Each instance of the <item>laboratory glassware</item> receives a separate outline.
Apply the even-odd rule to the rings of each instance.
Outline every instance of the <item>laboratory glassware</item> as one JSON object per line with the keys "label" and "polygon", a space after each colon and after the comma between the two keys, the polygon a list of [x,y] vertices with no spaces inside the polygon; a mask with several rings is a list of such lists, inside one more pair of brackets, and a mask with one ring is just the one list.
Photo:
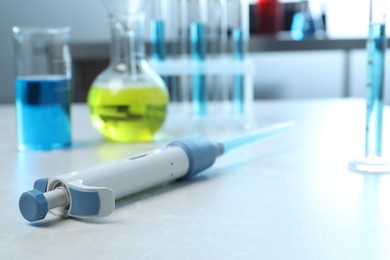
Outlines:
{"label": "laboratory glassware", "polygon": [[385,69],[386,35],[386,0],[370,0],[370,9],[369,30],[366,49],[368,56],[367,73],[366,106],[365,139],[365,155],[363,159],[352,161],[349,166],[351,170],[359,172],[374,172],[378,173],[385,172],[390,172],[390,161],[385,159],[382,155],[382,144],[383,112],[384,106],[383,101]]}
{"label": "laboratory glassware", "polygon": [[310,0],[312,1],[304,1],[296,3],[296,11],[292,18],[291,29],[291,35],[292,39],[299,41],[305,38],[318,38],[323,36],[325,27],[323,19],[323,16],[320,3],[317,1]]}
{"label": "laboratory glassware", "polygon": [[192,113],[195,118],[206,117],[207,111],[208,91],[206,75],[197,69],[203,66],[206,58],[207,48],[207,41],[209,36],[209,8],[207,0],[190,0],[188,8],[189,39],[190,43],[190,53],[194,68],[192,74],[192,86],[191,91]]}
{"label": "laboratory glassware", "polygon": [[[230,2],[231,6],[229,7],[237,11],[235,17],[231,17],[229,22],[232,27],[231,28],[232,32],[231,36],[232,56],[235,64],[239,67],[241,66],[244,67],[245,61],[245,54],[247,47],[247,43],[249,35],[247,33],[248,14],[248,10],[246,1],[236,0]],[[234,115],[240,117],[245,113],[245,92],[249,91],[249,87],[247,90],[245,84],[246,78],[245,73],[241,72],[233,75],[232,87],[231,94],[232,110]]]}
{"label": "laboratory glassware", "polygon": [[152,58],[156,60],[161,61],[165,60],[166,56],[165,37],[164,29],[165,25],[164,26],[164,21],[159,19],[152,19],[150,25],[151,29],[151,37],[150,41],[151,41],[152,54]]}
{"label": "laboratory glassware", "polygon": [[[206,76],[201,73],[194,72],[192,84],[192,101],[193,115],[196,117],[202,117],[206,115],[207,111],[208,90],[206,83]],[[198,22],[193,22],[190,26],[191,55],[192,59],[196,62],[200,63],[205,61],[206,56],[206,36],[207,38],[206,26],[204,23]]]}
{"label": "laboratory glassware", "polygon": [[25,219],[31,222],[37,221],[45,218],[49,210],[55,215],[82,218],[92,218],[108,216],[112,213],[115,207],[115,200],[141,191],[157,185],[174,181],[178,179],[187,179],[212,166],[218,157],[232,150],[257,141],[264,140],[281,132],[294,125],[294,121],[275,124],[225,141],[218,142],[210,140],[204,136],[197,136],[180,139],[169,143],[166,147],[107,164],[69,173],[55,177],[35,180],[34,189],[23,193],[19,201],[19,208],[22,215]]}
{"label": "laboratory glassware", "polygon": [[282,28],[283,12],[283,8],[279,0],[257,0],[255,7],[255,16],[256,26],[255,33],[262,35],[268,35],[275,36]]}
{"label": "laboratory glassware", "polygon": [[[151,55],[152,59],[158,62],[162,62],[163,63],[166,59],[166,45],[167,41],[165,32],[166,24],[164,20],[156,18],[150,21],[150,33],[151,51]],[[168,76],[161,76],[167,87],[169,93],[170,101],[174,102],[178,101],[178,89],[176,83],[177,80],[176,77]]]}
{"label": "laboratory glassware", "polygon": [[[235,115],[240,115],[244,113],[244,76],[239,74],[234,76],[233,81],[232,100],[233,98],[233,111]],[[232,39],[233,45],[233,56],[236,61],[241,62],[244,60],[244,44],[243,33],[241,28],[235,28],[233,31],[233,35]]]}
{"label": "laboratory glassware", "polygon": [[49,28],[27,27],[13,27],[13,31],[15,74],[15,86],[17,129],[18,149],[22,151],[25,150],[47,150],[63,148],[71,146],[71,59],[69,51],[69,46],[70,28]]}
{"label": "laboratory glassware", "polygon": [[[170,5],[166,0],[161,1],[154,1],[152,7],[152,11],[150,15],[150,34],[151,54],[151,59],[157,62],[162,63],[166,60],[167,48],[167,35],[166,33],[168,24],[167,21],[167,5]],[[169,76],[161,76],[167,87],[168,93],[169,93],[170,101],[177,101],[175,81]]]}
{"label": "laboratory glassware", "polygon": [[146,63],[143,37],[144,15],[144,8],[148,1],[122,0],[102,0],[110,15],[111,41],[110,62],[107,68],[94,80],[88,94],[88,102],[92,124],[101,134],[111,141],[124,142],[152,141],[154,135],[161,127],[166,117],[169,98],[164,82]]}

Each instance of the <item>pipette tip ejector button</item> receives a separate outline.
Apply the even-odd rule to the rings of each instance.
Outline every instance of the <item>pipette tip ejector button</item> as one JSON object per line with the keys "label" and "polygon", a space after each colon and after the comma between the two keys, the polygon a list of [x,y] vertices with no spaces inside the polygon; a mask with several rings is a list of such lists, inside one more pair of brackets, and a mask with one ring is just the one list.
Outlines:
{"label": "pipette tip ejector button", "polygon": [[19,208],[22,215],[25,219],[31,222],[33,222],[39,220],[44,219],[46,215],[48,212],[48,203],[45,197],[42,192],[36,189],[35,189],[23,193],[20,198],[19,201]]}

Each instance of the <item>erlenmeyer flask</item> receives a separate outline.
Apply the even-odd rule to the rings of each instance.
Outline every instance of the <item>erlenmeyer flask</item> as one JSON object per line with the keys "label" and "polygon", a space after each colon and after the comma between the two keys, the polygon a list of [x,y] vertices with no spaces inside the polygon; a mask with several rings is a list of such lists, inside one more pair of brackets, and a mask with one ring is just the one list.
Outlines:
{"label": "erlenmeyer flask", "polygon": [[121,142],[151,141],[154,133],[159,130],[165,120],[169,98],[164,82],[147,64],[144,53],[143,30],[144,20],[143,7],[146,1],[122,0],[101,0],[109,12],[111,28],[111,48],[109,65],[94,81],[88,93],[88,103],[90,110],[92,125],[109,140]]}
{"label": "erlenmeyer flask", "polygon": [[320,38],[324,36],[324,31],[325,25],[323,20],[321,6],[319,2],[311,0],[312,1],[305,1],[297,2],[296,5],[297,10],[293,17],[291,27],[291,35],[292,39],[299,41],[305,38],[309,38],[313,37],[316,38]]}

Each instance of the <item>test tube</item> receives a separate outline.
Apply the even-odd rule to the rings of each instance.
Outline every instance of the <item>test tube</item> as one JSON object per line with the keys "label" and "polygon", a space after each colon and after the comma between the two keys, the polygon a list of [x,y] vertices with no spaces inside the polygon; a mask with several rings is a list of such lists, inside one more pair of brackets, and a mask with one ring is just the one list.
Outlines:
{"label": "test tube", "polygon": [[189,17],[188,8],[188,0],[178,0],[180,1],[180,5],[179,12],[180,13],[179,18],[180,22],[179,31],[180,49],[182,56],[182,57],[188,54],[188,50],[187,46],[188,42],[188,15]]}
{"label": "test tube", "polygon": [[220,40],[220,53],[224,54],[227,50],[228,32],[228,13],[227,0],[219,0],[220,10],[220,20],[219,24],[220,24],[219,28],[220,32],[219,34]]}
{"label": "test tube", "polygon": [[[166,49],[167,55],[167,59],[176,59],[179,53],[177,46],[177,44],[179,41],[178,26],[179,28],[179,18],[180,14],[179,9],[179,5],[177,0],[161,0],[162,6],[162,17],[165,22],[165,28],[164,26],[165,33]],[[169,85],[169,89],[171,94],[171,101],[178,102],[180,101],[179,93],[180,93],[179,81],[179,77],[176,73],[172,73],[168,78]]]}
{"label": "test tube", "polygon": [[386,48],[385,12],[386,8],[386,0],[371,0],[371,9],[369,29],[369,34],[367,44],[368,60],[367,99],[366,128],[366,139],[365,156],[376,156],[380,157],[382,152],[382,125],[383,103],[384,79],[384,59]]}
{"label": "test tube", "polygon": [[233,73],[232,92],[232,98],[233,112],[236,116],[240,116],[249,110],[250,100],[247,99],[253,98],[250,92],[252,88],[250,79],[243,70],[246,65],[244,62],[245,58],[245,54],[249,37],[249,4],[247,0],[234,0],[229,2],[229,10],[238,10],[232,14],[231,12],[230,25],[232,28],[231,44],[232,48],[232,56],[237,66],[238,73]]}
{"label": "test tube", "polygon": [[[164,21],[159,19],[152,19],[150,26],[151,34],[151,38],[152,58],[158,61],[162,62],[166,60],[166,43],[164,29]],[[177,88],[173,76],[162,76],[162,80],[163,79],[168,89],[169,93],[170,101],[177,102]]]}
{"label": "test tube", "polygon": [[[232,95],[233,103],[233,108],[234,114],[238,115],[243,114],[244,110],[244,76],[239,74],[235,75],[234,74],[233,85],[233,91]],[[233,43],[233,56],[236,61],[240,61],[240,62],[244,60],[244,48],[243,33],[241,29],[242,28],[235,28],[233,31],[233,35],[232,39]]]}
{"label": "test tube", "polygon": [[[225,56],[227,52],[228,32],[228,17],[227,0],[213,0],[208,2],[209,6],[208,19],[208,35],[207,33],[208,41],[208,54],[214,55],[211,60],[216,62],[218,64],[223,64]],[[221,104],[221,111],[224,115],[228,115],[230,106],[229,93],[229,77],[223,73],[221,74],[211,75],[208,79],[212,88],[210,88],[210,99],[217,101]]]}
{"label": "test tube", "polygon": [[383,108],[384,74],[386,43],[386,32],[385,28],[386,14],[386,0],[370,0],[370,15],[369,30],[367,42],[368,65],[367,66],[367,85],[366,108],[365,143],[365,156],[363,159],[354,161],[350,164],[350,169],[359,172],[374,172],[379,173],[390,172],[390,162],[382,157],[382,142]]}
{"label": "test tube", "polygon": [[[207,111],[207,94],[206,77],[198,72],[195,72],[193,76],[192,99],[193,115],[197,117],[201,117],[206,115]],[[190,26],[191,55],[193,60],[200,62],[204,62],[206,55],[206,29],[204,24],[199,22],[193,22]]]}
{"label": "test tube", "polygon": [[[176,3],[171,0],[163,0],[161,1],[154,1],[152,17],[150,21],[150,25],[151,55],[153,59],[159,62],[163,62],[167,60],[173,58],[173,51],[177,48],[169,48],[172,46],[175,39],[173,31],[175,31],[173,27],[175,27],[176,23],[173,18],[175,15],[174,7],[172,11],[168,6],[172,6]],[[170,75],[166,75],[162,76],[162,78],[166,84],[169,94],[171,102],[178,102],[178,90],[176,82],[176,77],[172,72]]]}
{"label": "test tube", "polygon": [[181,103],[182,112],[185,114],[190,114],[191,108],[190,103],[191,105],[190,88],[191,81],[190,77],[185,69],[185,66],[188,66],[189,44],[189,26],[190,16],[193,12],[189,12],[191,1],[189,0],[174,0],[174,4],[170,6],[170,10],[175,10],[175,15],[170,14],[169,19],[173,21],[174,27],[171,33],[175,36],[173,48],[175,51],[175,55],[176,63],[179,66],[183,65],[184,70],[180,70],[181,72],[177,74],[173,83],[176,84],[177,92],[177,101]]}
{"label": "test tube", "polygon": [[239,21],[240,19],[240,28],[242,29],[243,35],[244,43],[247,43],[249,39],[250,33],[250,28],[249,30],[250,24],[249,19],[250,21],[249,8],[249,4],[250,0],[235,0],[239,2],[240,10],[239,14],[240,16]]}
{"label": "test tube", "polygon": [[215,54],[220,54],[225,53],[227,49],[228,27],[227,1],[228,0],[211,0],[207,2],[207,36],[209,44],[208,53]]}
{"label": "test tube", "polygon": [[[220,58],[222,59],[227,52],[228,42],[228,13],[227,0],[219,0],[220,15],[219,20],[219,45]],[[225,114],[229,116],[230,112],[229,88],[228,89],[229,83],[229,77],[225,75],[221,75],[220,78],[221,85],[222,97],[223,106]]]}
{"label": "test tube", "polygon": [[151,21],[151,39],[152,55],[153,59],[160,61],[164,61],[166,57],[165,39],[164,30],[164,23],[162,20],[158,19],[154,19],[152,20]]}

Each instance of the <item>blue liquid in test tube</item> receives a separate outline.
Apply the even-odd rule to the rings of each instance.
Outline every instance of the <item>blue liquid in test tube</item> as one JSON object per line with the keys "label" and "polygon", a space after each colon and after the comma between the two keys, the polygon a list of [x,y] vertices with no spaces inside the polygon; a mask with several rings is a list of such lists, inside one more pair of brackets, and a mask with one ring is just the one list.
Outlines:
{"label": "blue liquid in test tube", "polygon": [[367,43],[368,59],[368,69],[367,92],[367,103],[366,126],[366,139],[365,156],[381,156],[382,150],[382,124],[384,81],[384,59],[386,47],[385,25],[381,23],[371,23],[369,26],[369,35]]}
{"label": "blue liquid in test tube", "polygon": [[28,149],[37,150],[47,150],[68,147],[71,143],[71,129],[70,114],[71,92],[70,81],[68,78],[60,76],[46,76],[44,77],[33,76],[29,77],[18,77],[15,82],[16,103],[17,115],[17,125],[19,129],[18,134],[18,144],[19,150],[24,150]]}
{"label": "blue liquid in test tube", "polygon": [[358,172],[369,173],[390,173],[390,163],[389,158],[382,157],[382,135],[383,115],[384,103],[383,105],[384,83],[384,75],[386,44],[387,43],[385,26],[386,18],[386,4],[387,0],[370,0],[370,9],[369,30],[366,49],[368,54],[367,75],[366,104],[365,140],[365,154],[364,158],[353,160],[349,165],[350,170]]}
{"label": "blue liquid in test tube", "polygon": [[[206,78],[204,75],[196,74],[193,77],[192,99],[193,111],[194,116],[202,116],[206,115],[207,111],[207,93]],[[195,22],[190,25],[190,33],[191,49],[192,59],[198,61],[204,61],[206,56],[206,32],[205,25],[201,23]]]}
{"label": "blue liquid in test tube", "polygon": [[[156,19],[151,21],[151,40],[152,54],[152,58],[158,61],[164,61],[166,58],[166,49],[165,40],[164,25],[164,21]],[[170,76],[162,76],[163,81],[165,82],[169,91],[170,99],[172,101],[178,101],[177,94],[177,89],[176,85],[175,78]]]}
{"label": "blue liquid in test tube", "polygon": [[151,23],[151,35],[152,51],[152,55],[153,59],[160,61],[166,60],[165,59],[166,54],[165,47],[165,43],[164,26],[164,22],[161,20],[152,20]]}
{"label": "blue liquid in test tube", "polygon": [[[236,75],[234,76],[233,87],[233,99],[234,113],[237,114],[243,114],[244,110],[244,76],[242,75]],[[234,59],[238,61],[243,61],[244,57],[244,52],[243,33],[241,29],[237,28],[233,31],[233,51]]]}

